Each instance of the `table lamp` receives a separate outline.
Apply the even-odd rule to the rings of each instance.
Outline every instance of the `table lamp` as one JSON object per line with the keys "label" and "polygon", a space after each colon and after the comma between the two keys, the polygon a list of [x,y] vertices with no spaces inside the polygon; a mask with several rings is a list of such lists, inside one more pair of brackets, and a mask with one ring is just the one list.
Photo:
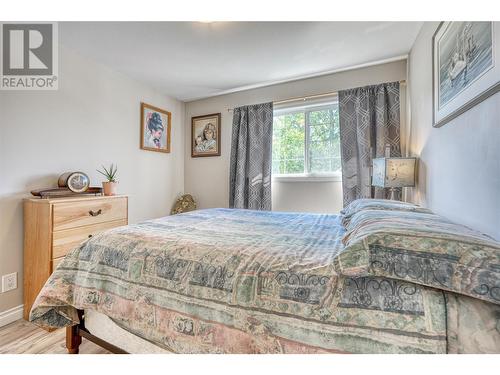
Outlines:
{"label": "table lamp", "polygon": [[412,157],[405,158],[403,157],[386,157],[382,158],[377,158],[373,159],[373,165],[372,186],[385,188],[389,188],[390,192],[390,199],[395,201],[395,188],[404,187],[411,187],[415,186],[416,158]]}

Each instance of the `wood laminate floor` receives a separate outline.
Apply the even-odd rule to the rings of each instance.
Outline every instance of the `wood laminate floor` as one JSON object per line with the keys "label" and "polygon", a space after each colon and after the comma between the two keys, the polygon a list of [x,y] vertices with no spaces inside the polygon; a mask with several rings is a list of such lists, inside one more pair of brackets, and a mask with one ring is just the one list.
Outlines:
{"label": "wood laminate floor", "polygon": [[[38,327],[33,324],[21,319],[17,321],[0,328],[0,354],[67,354],[65,343],[65,329],[60,329],[52,332],[48,332]],[[103,354],[108,353],[106,350],[83,338],[80,347],[80,354]]]}

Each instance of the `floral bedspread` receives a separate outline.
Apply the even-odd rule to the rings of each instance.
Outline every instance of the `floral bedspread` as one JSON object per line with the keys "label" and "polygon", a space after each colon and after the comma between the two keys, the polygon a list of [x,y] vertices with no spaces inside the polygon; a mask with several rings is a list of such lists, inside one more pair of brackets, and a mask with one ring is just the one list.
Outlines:
{"label": "floral bedspread", "polygon": [[[90,309],[106,314],[122,327],[172,352],[185,353],[320,353],[324,352],[381,353],[444,353],[450,350],[450,336],[454,339],[452,348],[461,348],[463,321],[457,312],[474,309],[475,300],[405,281],[379,277],[345,277],[335,271],[334,260],[343,248],[341,240],[344,230],[337,215],[270,212],[223,209],[200,210],[113,229],[95,236],[68,254],[49,279],[36,300],[29,319],[42,326],[61,327],[78,323],[77,309]],[[485,320],[498,313],[480,309],[485,315]],[[472,328],[476,333],[484,329],[477,324]],[[456,328],[450,332],[450,322],[456,322]],[[468,304],[466,308],[460,303],[464,298]]]}

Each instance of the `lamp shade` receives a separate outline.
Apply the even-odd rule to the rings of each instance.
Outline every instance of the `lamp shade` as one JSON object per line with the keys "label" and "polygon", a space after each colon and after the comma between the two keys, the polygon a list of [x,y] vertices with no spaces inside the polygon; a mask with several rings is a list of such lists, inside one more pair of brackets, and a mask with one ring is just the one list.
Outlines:
{"label": "lamp shade", "polygon": [[411,187],[415,186],[415,174],[416,158],[388,157],[390,158],[377,158],[373,159],[373,168],[372,185],[379,187]]}

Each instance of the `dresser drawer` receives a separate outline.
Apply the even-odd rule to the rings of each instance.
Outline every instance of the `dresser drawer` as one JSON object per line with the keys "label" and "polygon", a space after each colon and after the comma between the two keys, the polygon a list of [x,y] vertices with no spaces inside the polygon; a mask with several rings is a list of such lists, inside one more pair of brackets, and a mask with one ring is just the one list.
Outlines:
{"label": "dresser drawer", "polygon": [[122,220],[127,219],[127,197],[118,197],[113,199],[103,199],[87,200],[76,202],[60,203],[54,204],[53,211],[53,230],[55,231],[102,223],[110,221]]}
{"label": "dresser drawer", "polygon": [[32,306],[43,286],[53,271],[68,253],[91,235],[116,227],[128,224],[128,197],[124,195],[116,196],[104,196],[76,195],[71,197],[49,198],[26,198],[23,203],[24,217],[24,241],[23,318],[28,320]]}
{"label": "dresser drawer", "polygon": [[53,233],[52,242],[52,258],[58,258],[66,255],[71,250],[90,237],[100,232],[119,226],[127,225],[127,220],[125,219],[124,219],[87,226],[77,227],[72,229],[62,230]]}

